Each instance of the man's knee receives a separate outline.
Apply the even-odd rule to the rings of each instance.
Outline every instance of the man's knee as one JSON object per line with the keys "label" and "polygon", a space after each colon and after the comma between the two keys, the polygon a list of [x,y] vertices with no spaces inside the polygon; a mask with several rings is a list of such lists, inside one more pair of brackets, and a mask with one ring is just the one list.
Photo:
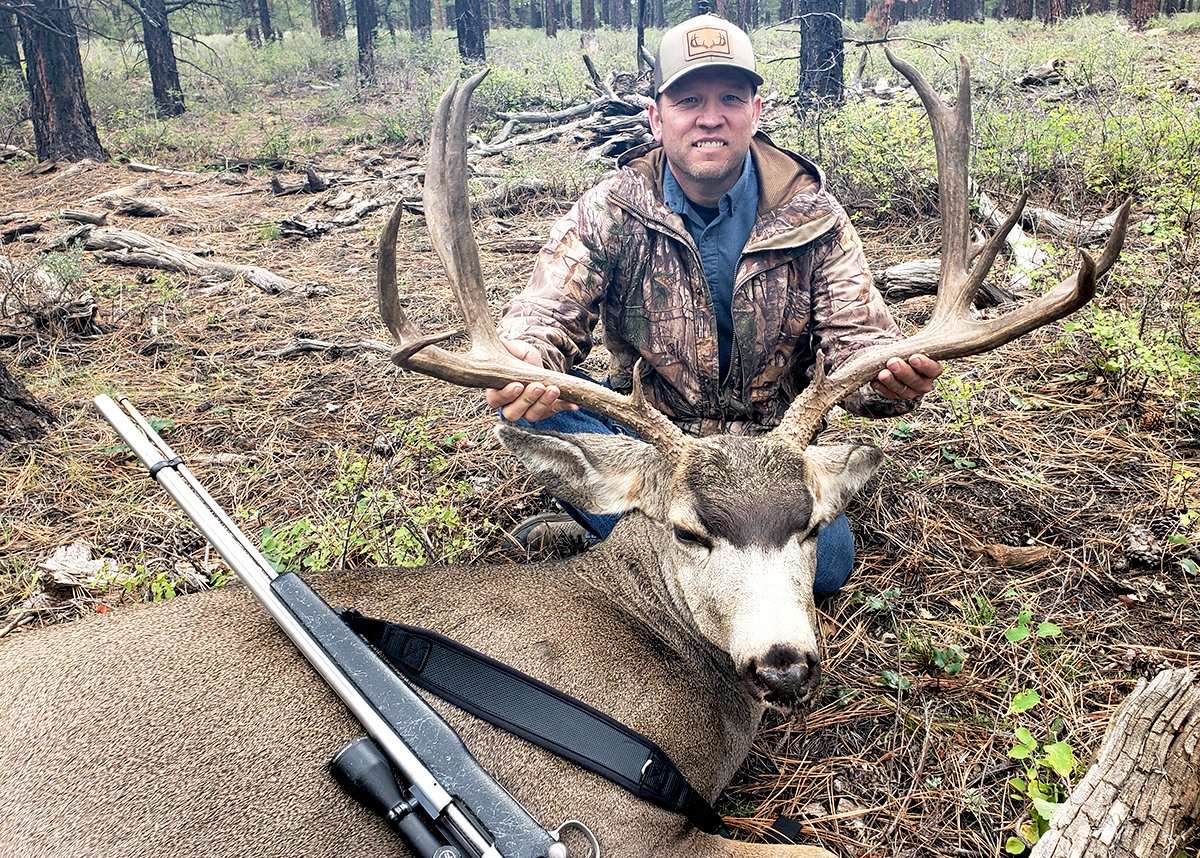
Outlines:
{"label": "man's knee", "polygon": [[821,529],[817,538],[817,559],[813,590],[816,595],[827,595],[835,593],[841,589],[851,574],[854,564],[854,538],[846,515],[842,515]]}

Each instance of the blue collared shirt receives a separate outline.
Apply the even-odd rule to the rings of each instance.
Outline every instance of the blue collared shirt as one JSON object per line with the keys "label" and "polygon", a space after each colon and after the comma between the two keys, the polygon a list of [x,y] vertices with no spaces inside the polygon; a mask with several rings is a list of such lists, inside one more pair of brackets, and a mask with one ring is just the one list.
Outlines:
{"label": "blue collared shirt", "polygon": [[728,373],[733,341],[732,302],[736,267],[756,220],[759,198],[759,191],[756,172],[751,156],[747,152],[741,176],[732,188],[719,199],[717,216],[707,224],[692,202],[686,196],[671,171],[669,164],[664,165],[664,201],[670,209],[680,215],[699,251],[716,318],[721,379]]}

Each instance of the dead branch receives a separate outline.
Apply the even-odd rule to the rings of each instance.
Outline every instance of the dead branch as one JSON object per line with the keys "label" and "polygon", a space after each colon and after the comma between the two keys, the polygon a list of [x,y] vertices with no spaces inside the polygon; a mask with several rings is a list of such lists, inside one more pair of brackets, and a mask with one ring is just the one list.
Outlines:
{"label": "dead branch", "polygon": [[306,295],[325,294],[326,290],[321,287],[302,285],[260,267],[234,264],[212,259],[206,259],[166,241],[136,231],[109,227],[98,227],[88,231],[85,236],[85,249],[98,252],[99,258],[106,262],[175,271],[205,278],[242,279],[269,294],[294,293]]}
{"label": "dead branch", "polygon": [[1029,68],[1016,82],[1017,87],[1025,88],[1054,85],[1062,83],[1064,78],[1063,72],[1066,66],[1066,60],[1059,58],[1054,58],[1041,65]]}
{"label": "dead branch", "polygon": [[126,166],[133,172],[148,173],[185,178],[203,178],[204,174],[194,172],[162,167],[133,161],[129,161]]}
{"label": "dead branch", "polygon": [[514,136],[496,145],[484,144],[477,145],[470,150],[469,155],[477,157],[489,157],[520,146],[544,142],[555,139],[564,133],[579,127],[583,120],[576,120],[568,123]]}
{"label": "dead branch", "polygon": [[0,144],[0,161],[5,161],[19,158],[32,160],[35,157],[27,151],[16,146],[8,144]]}
{"label": "dead branch", "polygon": [[361,352],[368,352],[390,356],[394,349],[393,345],[373,340],[365,340],[341,343],[305,337],[297,337],[293,343],[279,349],[256,353],[256,357],[270,357],[284,359],[307,353],[326,353],[332,359]]}
{"label": "dead branch", "polygon": [[[526,207],[532,200],[549,195],[553,189],[551,184],[543,180],[530,178],[523,178],[512,182],[502,183],[481,194],[472,196],[472,211],[473,215],[489,214],[500,217]],[[402,201],[406,210],[418,214],[424,214],[424,204],[420,195],[405,196]]]}

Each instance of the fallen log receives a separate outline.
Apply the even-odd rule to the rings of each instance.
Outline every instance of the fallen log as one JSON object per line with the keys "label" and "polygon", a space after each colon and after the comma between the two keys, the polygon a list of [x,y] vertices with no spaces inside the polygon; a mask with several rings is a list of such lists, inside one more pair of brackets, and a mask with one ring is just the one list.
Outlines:
{"label": "fallen log", "polygon": [[[920,259],[900,263],[889,267],[879,275],[879,290],[887,302],[894,303],[920,295],[931,295],[937,291],[941,263],[939,259]],[[1017,300],[1014,293],[985,280],[975,297],[975,306],[979,308],[991,307]]]}
{"label": "fallen log", "polygon": [[1029,858],[1157,858],[1177,855],[1200,816],[1200,679],[1193,669],[1164,670],[1148,682],[1143,679],[1111,718],[1097,761],[1050,818],[1049,829],[1032,849]]}
{"label": "fallen log", "polygon": [[[1023,231],[1019,225],[1013,225],[1005,239],[1010,252],[1009,279],[1011,289],[1015,292],[1027,291],[1032,284],[1034,275],[1047,267],[1051,260],[1048,254],[1038,246],[1037,242]],[[1002,227],[1007,214],[984,192],[972,183],[976,202],[981,213],[994,228]]]}
{"label": "fallen log", "polygon": [[87,224],[95,226],[104,226],[107,222],[108,212],[95,213],[81,210],[64,209],[59,214],[60,219],[76,223]]}
{"label": "fallen log", "polygon": [[1029,68],[1016,82],[1016,86],[1025,88],[1054,85],[1061,83],[1064,78],[1064,70],[1066,66],[1066,60],[1059,58],[1055,58],[1041,65]]}
{"label": "fallen log", "polygon": [[207,278],[242,279],[269,294],[295,293],[309,296],[328,292],[322,287],[303,285],[256,266],[240,265],[202,257],[168,242],[137,231],[108,227],[99,227],[88,230],[84,237],[85,250],[97,251],[98,257],[107,262],[174,271]]}
{"label": "fallen log", "polygon": [[1046,232],[1075,244],[1086,245],[1105,239],[1112,231],[1119,213],[1114,211],[1100,219],[1087,220],[1069,217],[1045,208],[1026,207],[1022,220],[1031,228],[1039,232]]}
{"label": "fallen log", "polygon": [[33,159],[33,155],[27,151],[14,145],[8,144],[0,144],[0,161],[2,161],[19,158],[26,159]]}

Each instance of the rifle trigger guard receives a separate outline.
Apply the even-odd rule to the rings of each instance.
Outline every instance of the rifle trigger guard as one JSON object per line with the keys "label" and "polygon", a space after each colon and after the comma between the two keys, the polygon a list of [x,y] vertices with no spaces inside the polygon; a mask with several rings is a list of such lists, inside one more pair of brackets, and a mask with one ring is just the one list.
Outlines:
{"label": "rifle trigger guard", "polygon": [[[600,846],[594,833],[580,820],[566,820],[557,828],[548,832],[560,846],[563,832],[575,828],[588,842],[590,854],[587,858],[601,858]],[[564,856],[567,854],[564,849]]]}

